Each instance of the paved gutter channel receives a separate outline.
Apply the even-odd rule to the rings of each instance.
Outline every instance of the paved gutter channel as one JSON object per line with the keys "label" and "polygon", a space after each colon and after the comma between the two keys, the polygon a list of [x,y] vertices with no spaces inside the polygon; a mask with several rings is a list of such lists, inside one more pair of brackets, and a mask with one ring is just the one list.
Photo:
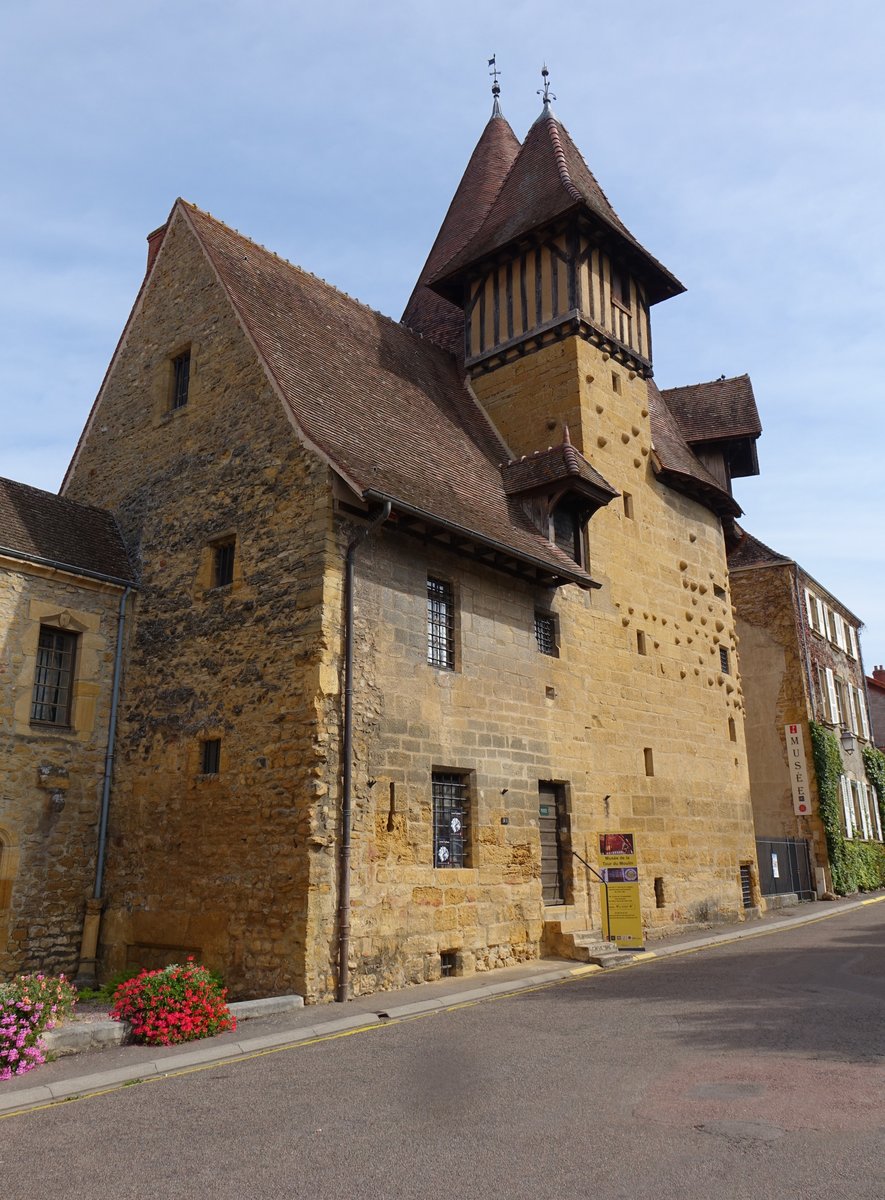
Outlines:
{"label": "paved gutter channel", "polygon": [[[117,1022],[76,1020],[54,1031],[56,1043],[68,1044],[62,1058],[0,1085],[0,1117],[135,1082],[317,1039],[339,1035],[368,1027],[575,978],[601,971],[599,967],[561,959],[542,959],[474,976],[453,978],[357,998],[340,1007],[336,1005],[304,1007],[300,996],[274,997],[230,1005],[238,1019],[238,1030],[205,1041],[170,1047],[150,1047],[121,1044],[123,1030]],[[861,900],[812,903],[767,914],[761,919],[734,926],[714,927],[700,936],[696,931],[660,939],[610,971],[782,930],[839,915],[885,899],[885,889]]]}

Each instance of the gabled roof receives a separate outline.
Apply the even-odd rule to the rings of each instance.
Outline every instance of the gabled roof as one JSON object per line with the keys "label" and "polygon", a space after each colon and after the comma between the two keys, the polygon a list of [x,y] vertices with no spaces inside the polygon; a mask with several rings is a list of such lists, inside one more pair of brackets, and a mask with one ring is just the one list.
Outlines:
{"label": "gabled roof", "polygon": [[665,389],[661,392],[668,407],[676,419],[687,442],[692,445],[742,438],[756,438],[761,434],[762,428],[750,378],[745,374],[740,376],[687,386]]}
{"label": "gabled roof", "polygon": [[501,473],[507,494],[515,496],[546,491],[559,485],[567,484],[595,499],[598,504],[605,504],[619,494],[569,441],[566,430],[566,440],[560,445],[502,464]]}
{"label": "gabled roof", "polygon": [[430,285],[444,295],[455,295],[454,282],[467,267],[572,211],[582,211],[604,227],[620,245],[624,257],[630,259],[636,274],[646,279],[651,303],[685,291],[683,285],[636,240],[617,215],[568,133],[546,105],[542,113],[533,125],[483,223],[469,241],[430,280]]}
{"label": "gabled roof", "polygon": [[389,498],[404,513],[421,515],[492,549],[497,548],[559,581],[594,587],[591,577],[537,531],[519,505],[506,496],[498,466],[511,455],[463,380],[454,357],[406,328],[363,305],[252,242],[190,204],[178,200],[169,223],[180,213],[200,242],[273,383],[306,443],[318,451],[358,495],[369,501]]}
{"label": "gabled roof", "polygon": [[649,411],[653,445],[652,462],[656,475],[671,487],[698,500],[723,517],[740,516],[741,508],[729,493],[703,465],[687,444],[677,421],[654,382],[648,380]]}
{"label": "gabled roof", "polygon": [[727,560],[730,571],[738,571],[744,568],[771,565],[794,565],[794,560],[777,552],[736,524],[734,528],[734,537],[730,539],[727,548]]}
{"label": "gabled roof", "polygon": [[464,315],[458,307],[430,290],[426,284],[453,256],[465,246],[481,225],[519,151],[520,144],[511,127],[496,107],[473,152],[403,314],[402,321],[412,329],[429,337],[452,353],[462,356],[464,340]]}
{"label": "gabled roof", "polygon": [[107,512],[10,479],[0,478],[0,552],[14,558],[62,566],[70,572],[107,577],[117,582],[131,582],[135,579],[121,536],[112,516]]}

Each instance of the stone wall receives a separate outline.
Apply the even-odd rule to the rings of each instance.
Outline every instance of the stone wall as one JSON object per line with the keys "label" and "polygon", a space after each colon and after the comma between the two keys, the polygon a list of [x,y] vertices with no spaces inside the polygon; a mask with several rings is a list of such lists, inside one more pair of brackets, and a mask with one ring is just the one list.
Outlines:
{"label": "stone wall", "polygon": [[[92,894],[120,589],[5,558],[0,565],[0,979],[20,971],[76,972],[86,899]],[[70,724],[66,726],[36,725],[30,721],[40,624],[76,635]]]}
{"label": "stone wall", "polygon": [[[324,565],[332,515],[328,468],[302,446],[199,246],[180,217],[169,229],[146,289],[131,319],[79,451],[67,495],[112,509],[141,572],[141,587],[128,649],[125,700],[120,722],[101,948],[104,973],[161,964],[193,952],[222,973],[238,997],[303,990],[308,897],[316,859],[333,859],[325,764],[338,727],[327,718],[325,695],[335,696],[338,678],[323,679]],[[169,408],[171,359],[187,346],[191,352],[189,402],[177,411]],[[213,547],[235,540],[234,581],[213,587]],[[220,739],[220,770],[204,773],[203,742]],[[328,888],[326,867],[318,887]]]}

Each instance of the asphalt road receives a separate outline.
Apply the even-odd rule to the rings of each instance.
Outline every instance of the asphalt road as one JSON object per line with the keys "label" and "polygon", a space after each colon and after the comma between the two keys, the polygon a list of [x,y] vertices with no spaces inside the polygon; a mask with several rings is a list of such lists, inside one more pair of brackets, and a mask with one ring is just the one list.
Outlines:
{"label": "asphalt road", "polygon": [[885,905],[873,905],[820,923],[400,1022],[171,1078],[162,1078],[0,1121],[0,1195],[5,1200],[168,1198],[310,1198],[314,1200],[432,1200],[598,1198],[602,1200],[712,1200],[745,1196],[760,1200],[882,1200],[885,1195]]}

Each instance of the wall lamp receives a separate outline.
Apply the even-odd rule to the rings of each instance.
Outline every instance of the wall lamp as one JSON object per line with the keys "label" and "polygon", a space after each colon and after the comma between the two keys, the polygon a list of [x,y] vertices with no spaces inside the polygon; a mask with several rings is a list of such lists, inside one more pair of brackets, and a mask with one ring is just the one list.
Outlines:
{"label": "wall lamp", "polygon": [[850,755],[854,753],[855,747],[854,736],[847,728],[842,730],[840,737],[840,742],[843,750],[846,754]]}

